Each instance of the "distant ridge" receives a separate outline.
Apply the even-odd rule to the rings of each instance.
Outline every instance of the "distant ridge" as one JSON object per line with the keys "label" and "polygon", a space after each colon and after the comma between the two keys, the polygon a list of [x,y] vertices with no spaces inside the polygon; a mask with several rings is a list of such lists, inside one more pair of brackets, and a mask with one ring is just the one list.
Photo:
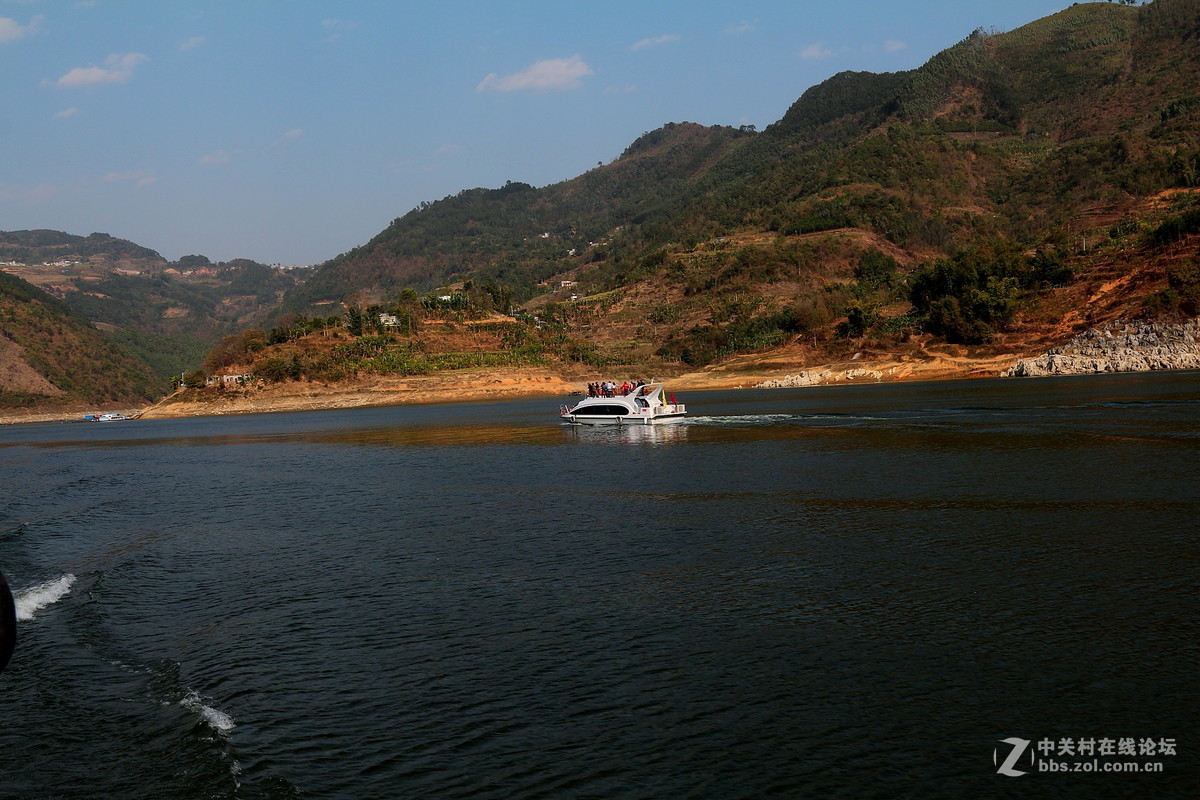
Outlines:
{"label": "distant ridge", "polygon": [[25,264],[35,264],[66,259],[85,261],[96,260],[112,265],[139,263],[149,265],[165,266],[166,260],[155,251],[126,240],[113,237],[106,233],[93,233],[85,237],[54,230],[20,230],[16,231],[0,231],[0,262],[16,261]]}

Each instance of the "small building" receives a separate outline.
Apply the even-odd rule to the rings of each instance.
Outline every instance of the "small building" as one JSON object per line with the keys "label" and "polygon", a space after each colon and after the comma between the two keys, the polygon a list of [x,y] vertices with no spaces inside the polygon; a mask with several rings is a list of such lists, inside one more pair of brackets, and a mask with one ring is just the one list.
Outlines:
{"label": "small building", "polygon": [[211,387],[228,388],[232,387],[243,386],[252,381],[254,377],[252,374],[227,374],[207,377],[205,383],[206,387]]}

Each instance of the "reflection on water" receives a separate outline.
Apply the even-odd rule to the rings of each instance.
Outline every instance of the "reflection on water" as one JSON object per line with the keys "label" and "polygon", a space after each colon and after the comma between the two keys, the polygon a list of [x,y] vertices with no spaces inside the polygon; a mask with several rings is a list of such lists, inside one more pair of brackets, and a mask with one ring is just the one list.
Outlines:
{"label": "reflection on water", "polygon": [[389,447],[431,447],[442,446],[465,447],[481,447],[499,445],[553,445],[559,441],[554,426],[517,426],[501,423],[479,424],[401,426],[382,428],[364,428],[315,432],[299,436],[303,441],[321,444],[355,445]]}
{"label": "reflection on water", "polygon": [[688,441],[688,427],[685,422],[665,425],[562,425],[563,439],[571,443],[586,445],[614,445],[637,444],[661,445],[682,443]]}
{"label": "reflection on water", "polygon": [[[0,429],[0,565],[32,609],[0,691],[0,794],[13,798],[244,797],[628,798],[989,797],[1011,784],[1021,797],[1190,796],[1184,743],[1198,740],[1195,721],[1197,466],[1200,462],[1200,376],[1173,376],[696,393],[687,398],[695,416],[670,426],[561,425],[552,399],[293,414]],[[1002,785],[991,756],[1000,738],[1147,736],[1176,738],[1181,750],[1162,775],[1028,776]]]}

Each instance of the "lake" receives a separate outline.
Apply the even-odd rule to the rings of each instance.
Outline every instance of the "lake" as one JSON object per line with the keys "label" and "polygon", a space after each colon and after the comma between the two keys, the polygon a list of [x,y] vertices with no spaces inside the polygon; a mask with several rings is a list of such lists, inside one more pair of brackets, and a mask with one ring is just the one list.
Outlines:
{"label": "lake", "polygon": [[0,428],[0,563],[17,598],[19,645],[0,683],[0,798],[401,798],[1188,797],[1197,787],[1197,574],[1200,467],[1200,372],[679,393],[691,416],[685,424],[650,428],[575,428],[557,424],[558,398],[229,417]]}

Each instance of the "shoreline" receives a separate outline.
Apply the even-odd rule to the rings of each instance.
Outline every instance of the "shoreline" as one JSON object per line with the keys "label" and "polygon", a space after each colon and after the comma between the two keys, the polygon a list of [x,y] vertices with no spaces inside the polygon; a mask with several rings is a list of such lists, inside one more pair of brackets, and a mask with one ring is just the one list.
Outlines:
{"label": "shoreline", "polygon": [[[737,357],[719,366],[666,378],[671,390],[681,391],[857,385],[867,383],[920,382],[1047,375],[1106,374],[1195,369],[1200,366],[1200,321],[1189,320],[1176,323],[1113,322],[1083,331],[1064,344],[1038,355],[920,351],[872,354],[861,352],[829,363],[813,364],[801,353],[778,352]],[[81,422],[84,415],[98,410],[119,412],[140,419],[216,416],[540,397],[565,397],[573,391],[583,391],[597,373],[577,367],[560,370],[533,368],[501,370],[476,369],[429,375],[378,377],[334,386],[298,380],[251,389],[184,390],[137,409],[108,404],[102,409],[74,403],[63,407],[0,410],[0,425]]]}
{"label": "shoreline", "polygon": [[[422,390],[415,391],[348,388],[342,391],[288,394],[274,393],[268,397],[248,397],[224,398],[203,402],[179,401],[152,411],[153,407],[114,409],[134,420],[232,416],[378,407],[535,398],[560,399],[587,386],[585,382],[563,381],[566,385],[553,392],[549,386],[531,386],[523,390],[510,390],[497,393],[478,386],[466,385],[434,391]],[[874,379],[852,374],[849,379],[790,383],[779,382],[796,377],[771,378],[755,383],[750,380],[736,381],[733,374],[717,380],[700,374],[697,381],[666,381],[675,392],[849,386],[886,383],[935,383],[957,380],[989,380],[1016,377],[1058,377],[1196,371],[1192,366],[1179,368],[1132,370],[1119,372],[1103,371],[1015,376],[1000,374],[918,374]],[[84,424],[83,414],[92,413],[92,408],[75,411],[56,411],[34,410],[24,414],[17,411],[0,412],[0,426],[36,424]],[[823,378],[828,370],[814,368],[815,375]]]}
{"label": "shoreline", "polygon": [[[389,379],[383,378],[358,383],[333,386],[296,381],[273,385],[264,389],[216,390],[210,395],[181,396],[179,391],[144,407],[106,408],[139,419],[155,419],[291,412],[455,402],[471,402],[539,397],[563,398],[573,391],[586,391],[587,377],[564,376],[549,370],[518,370],[505,372],[475,371]],[[728,368],[684,374],[663,380],[675,391],[699,391],[756,388],[783,375],[780,369],[732,370]],[[874,360],[844,370],[848,377],[838,380],[835,367],[812,368],[829,372],[832,379],[821,385],[849,385],[880,382],[918,382],[982,377],[978,374],[945,369],[917,370],[896,366],[886,380],[864,380],[852,370],[880,364]],[[67,423],[83,422],[83,415],[96,412],[94,407],[73,406],[54,410],[40,409],[0,411],[0,425]],[[999,377],[993,370],[987,377]]]}

